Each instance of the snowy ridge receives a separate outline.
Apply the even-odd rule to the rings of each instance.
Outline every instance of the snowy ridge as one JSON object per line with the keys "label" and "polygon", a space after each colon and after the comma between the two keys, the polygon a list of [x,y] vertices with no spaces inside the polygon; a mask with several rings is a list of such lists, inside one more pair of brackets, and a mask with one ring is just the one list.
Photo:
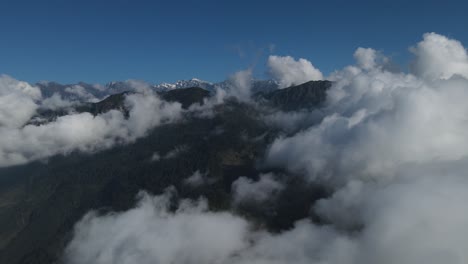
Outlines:
{"label": "snowy ridge", "polygon": [[213,90],[214,88],[214,84],[210,82],[202,80],[195,78],[193,78],[189,80],[180,80],[174,83],[162,83],[155,85],[153,85],[153,88],[157,90],[170,90],[184,88],[194,87],[198,87],[209,90]]}

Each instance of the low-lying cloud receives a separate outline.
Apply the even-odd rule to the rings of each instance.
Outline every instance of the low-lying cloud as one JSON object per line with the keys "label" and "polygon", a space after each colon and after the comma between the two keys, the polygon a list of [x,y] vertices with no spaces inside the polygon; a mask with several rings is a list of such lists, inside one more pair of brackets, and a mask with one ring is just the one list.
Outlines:
{"label": "low-lying cloud", "polygon": [[142,193],[140,202],[136,208],[123,213],[99,216],[94,213],[88,213],[75,228],[75,237],[68,247],[66,257],[69,263],[77,264],[86,263],[117,264],[122,263],[219,263],[231,257],[246,245],[244,239],[248,232],[248,222],[229,213],[217,213],[207,212],[207,201],[182,201],[177,212],[169,212],[170,200],[170,194],[154,197]]}
{"label": "low-lying cloud", "polygon": [[0,75],[0,129],[4,129],[21,126],[26,123],[35,112],[38,107],[39,106],[35,103],[42,98],[41,91],[36,87],[34,87],[25,82],[19,81],[5,75]]}
{"label": "low-lying cloud", "polygon": [[183,200],[175,212],[169,212],[169,195],[165,195],[153,197],[142,193],[142,197],[137,207],[126,212],[101,216],[92,212],[86,215],[76,226],[74,238],[67,248],[65,258],[67,262],[72,264],[91,263],[112,264],[127,263],[277,263],[308,263],[315,260],[343,260],[350,255],[345,252],[333,252],[336,248],[347,247],[349,242],[346,237],[338,238],[333,230],[312,225],[306,221],[298,222],[293,230],[277,235],[273,235],[260,230],[255,231],[246,219],[224,212],[209,212],[204,201],[195,201]]}
{"label": "low-lying cloud", "polygon": [[129,111],[129,115],[127,119],[123,113],[117,110],[113,110],[94,116],[89,113],[70,113],[43,124],[27,124],[39,107],[54,109],[73,105],[73,103],[62,98],[58,94],[41,101],[41,94],[39,89],[24,82],[17,81],[7,76],[1,76],[0,81],[0,101],[6,101],[0,105],[0,166],[8,166],[26,163],[30,161],[46,158],[58,154],[65,154],[75,151],[91,152],[112,147],[116,144],[132,142],[136,139],[145,135],[149,129],[161,124],[177,121],[181,118],[182,109],[180,103],[171,103],[163,101],[154,93],[135,94],[127,95],[124,102]]}
{"label": "low-lying cloud", "polygon": [[329,199],[319,202],[315,210],[333,225],[318,225],[306,220],[298,221],[292,229],[278,234],[272,234],[252,226],[247,220],[227,212],[208,212],[205,200],[195,201],[183,200],[175,212],[169,211],[170,199],[169,194],[153,197],[143,193],[137,207],[126,212],[101,215],[90,212],[76,225],[74,238],[67,248],[65,258],[70,264],[93,263],[109,264],[128,263],[230,263],[236,264],[253,263],[320,263],[343,264],[368,264],[375,263],[394,264],[427,263],[431,264],[446,263],[462,263],[467,256],[468,240],[461,230],[468,220],[464,202],[468,197],[467,180],[457,177],[441,179],[430,176],[421,181],[408,180],[386,185],[367,184],[352,182]]}
{"label": "low-lying cloud", "polygon": [[284,187],[279,181],[275,179],[273,173],[269,173],[260,175],[258,181],[254,181],[251,179],[245,177],[241,177],[234,181],[232,185],[232,192],[233,200],[234,204],[249,203],[262,203],[269,200],[273,200],[274,198]]}

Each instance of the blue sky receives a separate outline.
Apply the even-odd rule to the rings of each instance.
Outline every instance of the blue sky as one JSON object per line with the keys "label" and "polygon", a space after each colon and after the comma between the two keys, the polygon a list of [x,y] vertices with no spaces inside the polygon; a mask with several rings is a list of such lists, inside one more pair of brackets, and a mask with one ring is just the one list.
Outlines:
{"label": "blue sky", "polygon": [[351,1],[170,1],[141,1],[137,0],[89,1],[52,0],[46,1],[0,0],[0,72],[27,81],[53,80],[65,83],[81,81],[96,83],[105,83],[112,80],[139,79],[151,82],[168,82],[195,77],[212,81],[224,80],[230,73],[253,66],[257,78],[265,78],[265,65],[267,56],[271,54],[306,58],[326,74],[351,63],[354,50],[358,47],[371,47],[383,52],[404,65],[409,57],[408,47],[417,43],[425,32],[436,32],[468,44],[468,1]]}

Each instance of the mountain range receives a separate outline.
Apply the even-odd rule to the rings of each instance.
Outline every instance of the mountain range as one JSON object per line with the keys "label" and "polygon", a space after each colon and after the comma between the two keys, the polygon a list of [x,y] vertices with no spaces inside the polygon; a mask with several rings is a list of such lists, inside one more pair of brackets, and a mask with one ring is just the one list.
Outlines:
{"label": "mountain range", "polygon": [[[39,87],[44,97],[49,97],[54,94],[58,94],[64,99],[84,101],[82,100],[95,101],[100,100],[107,96],[128,91],[133,91],[144,88],[148,88],[152,90],[160,92],[184,88],[197,87],[202,88],[213,93],[218,88],[224,89],[228,88],[232,83],[228,80],[216,83],[214,83],[194,78],[189,80],[180,80],[173,83],[167,83],[153,84],[138,80],[114,81],[108,83],[104,85],[96,84],[89,84],[84,82],[80,82],[75,84],[62,84],[55,82],[51,82],[45,81],[37,83],[36,86]],[[271,91],[278,89],[279,85],[275,80],[252,80],[252,92]]]}
{"label": "mountain range", "polygon": [[[314,219],[309,209],[313,202],[326,195],[327,191],[316,184],[305,182],[302,177],[296,177],[280,168],[270,167],[259,163],[268,147],[275,138],[289,132],[272,124],[269,120],[281,111],[312,111],[321,108],[326,99],[326,93],[332,83],[328,81],[314,81],[284,89],[273,89],[275,83],[271,81],[257,81],[258,90],[252,95],[252,101],[245,102],[234,98],[226,98],[223,103],[212,106],[212,113],[208,118],[190,111],[184,112],[183,121],[161,125],[153,128],[144,136],[130,143],[117,145],[109,149],[88,153],[74,151],[65,155],[61,154],[22,165],[0,168],[0,251],[0,263],[23,264],[40,264],[63,263],[63,251],[72,237],[74,225],[90,210],[121,212],[133,208],[137,194],[142,190],[156,194],[162,193],[169,187],[177,189],[177,199],[205,197],[211,210],[219,211],[230,210],[251,219],[258,226],[275,232],[291,228],[295,221],[304,217]],[[90,113],[95,116],[113,110],[127,112],[125,101],[126,96],[139,92],[135,83],[123,82],[108,83],[104,88],[82,83],[76,84],[96,97],[108,96],[96,102],[83,102],[65,111],[59,109],[39,110],[34,120],[43,120],[38,123],[32,119],[29,124],[41,125],[73,112]],[[285,186],[278,199],[260,205],[253,200],[233,204],[233,184],[241,177],[257,181],[263,173],[275,173]],[[213,90],[216,85],[194,79],[169,85],[152,86],[163,101],[178,102],[184,110],[196,105],[203,107],[213,95]],[[54,93],[73,94],[66,91],[70,86],[53,83],[40,83],[43,94],[50,96]],[[192,179],[197,172],[198,178]]]}

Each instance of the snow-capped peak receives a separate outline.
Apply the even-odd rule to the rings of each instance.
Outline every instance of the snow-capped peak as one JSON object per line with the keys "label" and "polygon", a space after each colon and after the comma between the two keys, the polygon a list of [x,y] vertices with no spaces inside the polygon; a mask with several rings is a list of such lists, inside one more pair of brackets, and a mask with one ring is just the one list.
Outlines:
{"label": "snow-capped peak", "polygon": [[152,86],[157,90],[168,90],[193,87],[198,87],[203,88],[208,90],[212,90],[214,86],[212,83],[202,80],[195,78],[193,78],[189,80],[181,80],[177,81],[174,83],[162,83]]}

